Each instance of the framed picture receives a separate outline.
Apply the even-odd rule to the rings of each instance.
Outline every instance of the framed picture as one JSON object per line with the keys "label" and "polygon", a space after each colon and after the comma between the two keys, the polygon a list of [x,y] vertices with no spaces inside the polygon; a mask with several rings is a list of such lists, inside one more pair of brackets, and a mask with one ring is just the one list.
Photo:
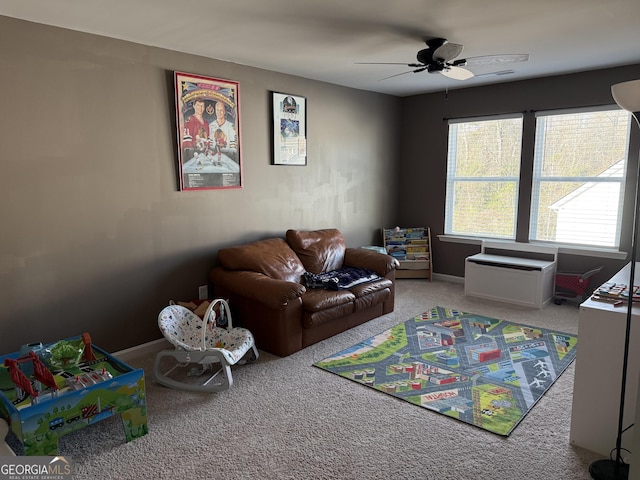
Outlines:
{"label": "framed picture", "polygon": [[239,83],[232,81],[178,72],[174,72],[174,76],[176,104],[178,152],[178,162],[181,190],[225,189],[242,187],[242,169],[239,112]]}
{"label": "framed picture", "polygon": [[307,165],[306,115],[306,98],[282,93],[272,92],[273,130],[273,165]]}

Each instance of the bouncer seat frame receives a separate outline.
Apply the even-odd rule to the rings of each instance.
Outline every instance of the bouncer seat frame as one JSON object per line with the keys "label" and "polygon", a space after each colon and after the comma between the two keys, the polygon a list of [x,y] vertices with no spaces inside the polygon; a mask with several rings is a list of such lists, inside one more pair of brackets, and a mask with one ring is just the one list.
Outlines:
{"label": "bouncer seat frame", "polygon": [[[224,299],[215,299],[209,306],[202,318],[186,308],[172,303],[161,311],[158,318],[158,325],[165,338],[175,346],[175,350],[162,350],[156,356],[154,367],[154,378],[156,382],[168,387],[196,392],[217,392],[225,390],[233,385],[231,366],[258,359],[258,353],[252,333],[245,328],[233,327],[230,308]],[[211,371],[211,375],[199,383],[179,380],[169,376],[177,367],[187,367],[191,364],[195,365],[187,375],[192,376],[201,376]],[[220,317],[226,314],[228,323],[226,328],[217,327],[215,305],[219,305]],[[162,360],[168,357],[172,358],[175,362],[168,370],[162,371]]]}

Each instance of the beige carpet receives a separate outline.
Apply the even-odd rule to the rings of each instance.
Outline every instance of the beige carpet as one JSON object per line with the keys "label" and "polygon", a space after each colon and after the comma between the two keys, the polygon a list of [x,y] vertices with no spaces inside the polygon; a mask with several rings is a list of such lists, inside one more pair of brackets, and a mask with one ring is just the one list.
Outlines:
{"label": "beige carpet", "polygon": [[129,362],[146,370],[149,435],[126,444],[120,421],[117,417],[61,438],[59,454],[72,457],[77,479],[336,479],[415,479],[446,480],[450,479],[589,480],[588,465],[599,456],[569,445],[570,418],[574,365],[570,366],[509,437],[505,438],[370,390],[313,367],[313,363],[439,304],[488,316],[577,334],[578,310],[575,305],[550,305],[541,311],[464,297],[463,285],[449,282],[405,279],[398,281],[396,311],[285,358],[263,353],[257,363],[234,368],[235,384],[230,390],[216,394],[192,394],[155,385],[151,377],[154,355]]}

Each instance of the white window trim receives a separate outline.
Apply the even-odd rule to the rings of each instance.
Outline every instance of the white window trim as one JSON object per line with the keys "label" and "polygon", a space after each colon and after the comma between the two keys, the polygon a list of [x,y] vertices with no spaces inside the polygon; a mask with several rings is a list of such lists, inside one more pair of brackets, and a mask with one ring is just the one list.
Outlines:
{"label": "white window trim", "polygon": [[575,114],[604,111],[611,110],[619,110],[620,108],[617,104],[606,104],[597,106],[593,106],[570,108],[563,109],[563,108],[551,110],[545,110],[535,111],[534,114],[536,118],[544,116]]}
{"label": "white window trim", "polygon": [[[474,117],[467,117],[447,119],[448,125],[467,123],[472,123],[484,121],[493,121],[509,119],[521,119],[524,123],[524,114],[521,112],[513,112],[513,113],[489,115]],[[515,182],[516,188],[516,203],[520,193],[520,176],[516,177],[475,177],[469,180],[476,182],[489,181],[508,181]],[[445,204],[445,209],[449,209],[449,199],[448,195],[453,187],[453,180],[449,175],[449,162],[447,157],[446,193]],[[514,229],[513,234],[515,237],[517,229],[518,210],[517,205],[514,211]],[[452,218],[447,218],[445,213],[446,230],[450,229]],[[480,235],[473,237],[481,240],[484,238]],[[520,147],[522,148],[523,139],[521,136]],[[463,177],[458,177],[458,181],[466,179]],[[519,165],[519,173],[521,166]]]}
{"label": "white window trim", "polygon": [[[604,258],[623,260],[628,257],[628,252],[624,252],[616,249],[602,248],[587,246],[579,246],[553,243],[553,245],[558,247],[558,252],[565,254]],[[441,241],[448,243],[476,245],[480,246],[483,241],[492,241],[496,239],[477,237],[472,237],[444,234],[440,234],[436,237]],[[548,246],[548,243],[535,242],[531,242],[532,245]],[[506,244],[512,243],[514,244],[518,242],[505,241]]]}
{"label": "white window trim", "polygon": [[[628,159],[626,159],[623,172],[621,178],[593,177],[544,177],[543,181],[539,170],[540,164],[540,160],[537,142],[538,142],[537,134],[538,130],[537,119],[541,117],[546,117],[558,115],[566,115],[599,112],[614,110],[621,110],[619,106],[615,104],[603,104],[605,105],[548,110],[543,110],[534,112],[536,120],[535,135],[536,148],[534,154],[534,163],[532,181],[532,197],[536,195],[540,188],[542,182],[567,181],[591,183],[616,183],[620,185],[620,194],[619,203],[620,207],[618,213],[616,238],[617,244],[610,247],[602,247],[587,245],[585,246],[568,244],[564,244],[557,242],[548,242],[566,249],[593,251],[617,252],[622,238],[623,206],[624,205],[625,185],[627,175]],[[529,222],[530,235],[537,228],[538,212],[538,205],[532,201]],[[537,240],[532,240],[532,243],[537,242]]]}
{"label": "white window trim", "polygon": [[455,118],[447,119],[449,125],[453,124],[466,123],[473,123],[483,121],[491,121],[507,119],[523,118],[524,117],[523,113],[515,112],[516,113],[502,114],[490,115],[473,117],[469,117]]}

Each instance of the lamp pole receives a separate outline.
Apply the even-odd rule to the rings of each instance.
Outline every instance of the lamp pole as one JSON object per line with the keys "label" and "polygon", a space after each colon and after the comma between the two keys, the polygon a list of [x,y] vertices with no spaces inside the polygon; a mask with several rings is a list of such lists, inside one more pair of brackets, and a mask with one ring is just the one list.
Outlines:
{"label": "lamp pole", "polygon": [[[633,214],[633,226],[631,247],[630,274],[628,285],[628,294],[621,386],[615,459],[604,459],[593,462],[589,467],[590,476],[595,480],[627,480],[629,473],[629,465],[622,461],[622,440],[627,376],[629,347],[633,305],[635,272],[636,268],[638,241],[638,209],[640,205],[640,159],[639,157],[637,168],[635,187],[635,200]],[[613,98],[620,107],[630,112],[640,127],[640,79],[613,85],[611,89]]]}

